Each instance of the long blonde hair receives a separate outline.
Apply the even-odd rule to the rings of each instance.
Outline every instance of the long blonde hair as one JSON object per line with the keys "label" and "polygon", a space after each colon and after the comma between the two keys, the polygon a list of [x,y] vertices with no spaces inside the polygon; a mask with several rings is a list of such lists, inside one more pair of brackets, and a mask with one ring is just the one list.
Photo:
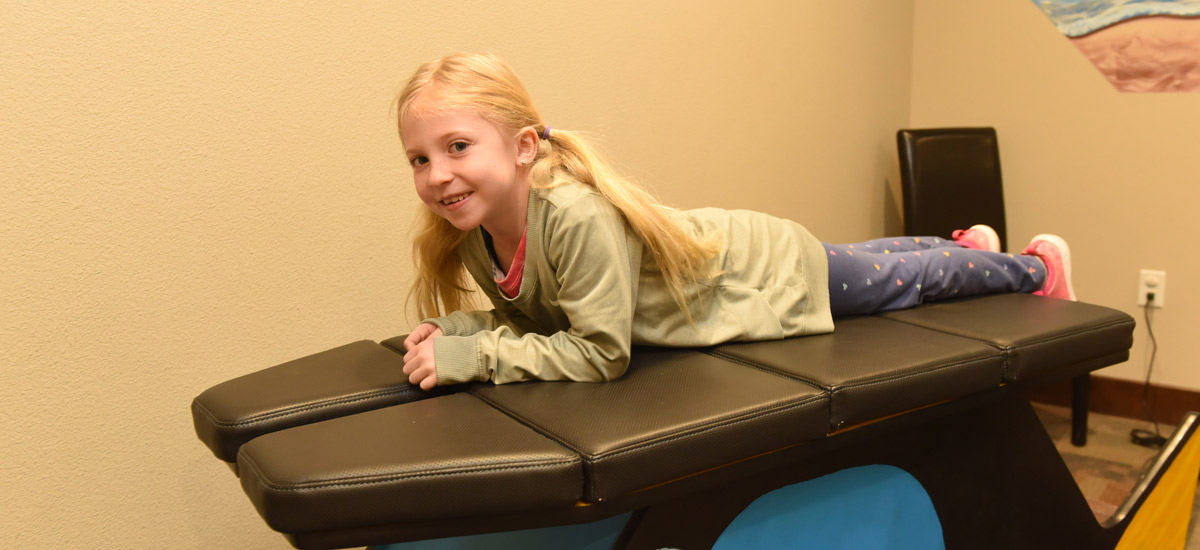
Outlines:
{"label": "long blonde hair", "polygon": [[[581,135],[565,130],[548,130],[537,111],[525,86],[510,67],[493,54],[457,53],[423,64],[414,74],[397,97],[397,123],[402,137],[403,121],[423,92],[436,89],[439,105],[446,107],[470,107],[488,120],[515,133],[529,126],[548,139],[541,140],[530,173],[533,187],[549,187],[562,180],[575,181],[593,187],[622,213],[630,226],[652,255],[674,300],[691,321],[684,290],[686,283],[713,275],[712,260],[719,246],[719,235],[694,236],[670,219],[671,210],[638,185],[615,171]],[[428,209],[424,209],[413,245],[413,258],[418,275],[410,291],[409,300],[415,298],[421,319],[459,310],[470,303],[470,278],[454,249],[468,235]]]}

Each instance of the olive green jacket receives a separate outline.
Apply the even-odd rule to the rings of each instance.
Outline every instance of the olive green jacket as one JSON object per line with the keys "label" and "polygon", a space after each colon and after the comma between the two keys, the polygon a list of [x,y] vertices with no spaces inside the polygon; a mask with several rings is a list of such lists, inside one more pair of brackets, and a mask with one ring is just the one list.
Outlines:
{"label": "olive green jacket", "polygon": [[492,261],[481,229],[472,230],[456,251],[495,309],[482,311],[460,311],[426,321],[438,325],[445,335],[433,341],[439,385],[487,379],[497,384],[528,380],[603,381],[620,377],[628,366],[632,344],[679,347],[704,346],[730,341],[764,340],[833,331],[829,302],[827,263],[821,243],[799,224],[755,212],[703,209],[675,213],[676,221],[696,232],[720,234],[722,246],[715,260],[718,276],[686,287],[693,323],[689,322],[671,297],[653,259],[619,211],[591,187],[572,182],[530,190],[524,273],[517,297],[504,297],[493,278]]}

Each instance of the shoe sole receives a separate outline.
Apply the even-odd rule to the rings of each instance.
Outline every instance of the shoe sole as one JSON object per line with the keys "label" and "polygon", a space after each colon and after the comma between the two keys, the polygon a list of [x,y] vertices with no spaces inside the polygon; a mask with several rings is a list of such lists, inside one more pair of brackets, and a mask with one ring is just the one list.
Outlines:
{"label": "shoe sole", "polygon": [[1074,289],[1071,268],[1070,249],[1065,240],[1056,235],[1050,234],[1041,234],[1034,237],[1030,242],[1035,242],[1042,240],[1050,242],[1057,246],[1059,250],[1062,263],[1062,272],[1061,276],[1066,282],[1066,286],[1068,294],[1070,300],[1076,301],[1076,297]]}

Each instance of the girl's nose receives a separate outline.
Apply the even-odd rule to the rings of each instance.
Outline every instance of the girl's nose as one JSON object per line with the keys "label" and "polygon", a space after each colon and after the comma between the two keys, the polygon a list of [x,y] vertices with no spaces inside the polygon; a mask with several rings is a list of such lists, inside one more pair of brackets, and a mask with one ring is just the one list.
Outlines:
{"label": "girl's nose", "polygon": [[449,182],[453,177],[451,172],[444,162],[438,162],[430,161],[429,172],[430,182],[434,184],[443,184]]}

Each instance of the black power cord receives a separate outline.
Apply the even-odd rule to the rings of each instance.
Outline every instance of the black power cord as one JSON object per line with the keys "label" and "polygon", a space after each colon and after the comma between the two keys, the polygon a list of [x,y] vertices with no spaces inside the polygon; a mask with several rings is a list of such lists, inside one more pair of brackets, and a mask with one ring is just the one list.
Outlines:
{"label": "black power cord", "polygon": [[1146,325],[1152,347],[1141,401],[1143,410],[1154,427],[1154,433],[1141,429],[1133,429],[1130,434],[1133,443],[1139,446],[1161,448],[1166,444],[1166,438],[1161,435],[1158,424],[1155,419],[1153,407],[1149,402],[1150,381],[1157,349],[1157,342],[1152,329],[1151,322],[1150,308],[1155,296],[1154,292],[1148,292],[1146,303],[1143,308]]}

